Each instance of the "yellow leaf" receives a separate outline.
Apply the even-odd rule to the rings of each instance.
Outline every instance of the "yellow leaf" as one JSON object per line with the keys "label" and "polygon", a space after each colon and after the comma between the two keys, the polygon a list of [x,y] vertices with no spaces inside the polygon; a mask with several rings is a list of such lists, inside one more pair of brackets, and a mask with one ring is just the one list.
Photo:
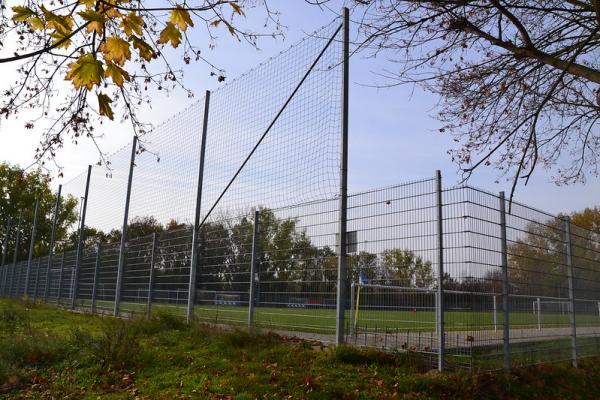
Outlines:
{"label": "yellow leaf", "polygon": [[218,27],[219,23],[220,25],[221,20],[217,20],[219,19],[213,21],[213,23],[212,21],[210,25],[215,26],[213,27]]}
{"label": "yellow leaf", "polygon": [[160,44],[165,44],[170,41],[173,48],[177,48],[181,41],[181,33],[170,21],[166,26],[161,32],[158,40],[156,41]]}
{"label": "yellow leaf", "polygon": [[61,43],[55,48],[68,48],[71,44],[71,40],[67,39],[71,33],[71,31],[67,32],[60,28],[49,34],[49,36],[53,38],[55,40],[51,43],[54,45]]}
{"label": "yellow leaf", "polygon": [[74,21],[72,16],[68,15],[58,15],[48,10],[42,5],[40,8],[44,16],[44,18],[47,22],[47,26],[51,29],[55,29],[56,30],[61,29],[65,32],[71,32],[73,27]]}
{"label": "yellow leaf", "polygon": [[176,8],[171,11],[170,20],[171,23],[179,28],[182,32],[186,31],[188,26],[194,27],[193,22],[188,11],[184,9],[179,5],[177,5]]}
{"label": "yellow leaf", "polygon": [[104,52],[104,59],[107,61],[112,61],[121,66],[128,60],[131,58],[131,54],[130,50],[129,43],[123,39],[116,36],[111,36],[106,39],[104,43],[100,47],[100,51]]}
{"label": "yellow leaf", "polygon": [[234,12],[242,16],[245,16],[245,14],[242,8],[238,4],[234,3],[229,3],[232,8],[233,8]]}
{"label": "yellow leaf", "polygon": [[138,52],[141,58],[147,61],[149,61],[157,57],[156,53],[152,47],[142,39],[132,35],[131,38],[134,47]]}
{"label": "yellow leaf", "polygon": [[37,17],[33,17],[28,20],[33,30],[42,30],[45,28],[45,24],[43,20],[41,18]]}
{"label": "yellow leaf", "polygon": [[110,77],[117,86],[122,87],[125,81],[129,81],[130,79],[128,72],[121,68],[117,65],[111,62],[108,62],[106,68],[105,72],[105,76]]}
{"label": "yellow leaf", "polygon": [[105,20],[105,16],[97,11],[89,9],[89,10],[82,11],[78,13],[84,20],[89,22],[86,29],[89,33],[95,31],[99,34],[101,34],[104,26]]}
{"label": "yellow leaf", "polygon": [[98,100],[99,110],[99,114],[105,116],[106,116],[111,120],[113,120],[114,115],[111,107],[110,104],[112,101],[109,96],[105,95],[106,94],[99,93],[97,96]]}
{"label": "yellow leaf", "polygon": [[104,71],[102,61],[96,60],[92,54],[84,54],[76,61],[68,65],[69,70],[65,76],[65,80],[70,80],[77,89],[84,87],[90,90],[96,85],[99,86],[104,76]]}
{"label": "yellow leaf", "polygon": [[78,3],[86,6],[88,9],[94,7],[96,3],[96,0],[78,0]]}
{"label": "yellow leaf", "polygon": [[28,20],[31,16],[35,15],[34,11],[31,9],[27,7],[21,6],[16,6],[12,7],[12,9],[13,13],[12,20],[16,22],[24,22]]}
{"label": "yellow leaf", "polygon": [[144,22],[142,18],[134,12],[130,12],[127,16],[123,18],[120,24],[124,31],[130,37],[134,32],[138,35],[142,36],[142,29]]}

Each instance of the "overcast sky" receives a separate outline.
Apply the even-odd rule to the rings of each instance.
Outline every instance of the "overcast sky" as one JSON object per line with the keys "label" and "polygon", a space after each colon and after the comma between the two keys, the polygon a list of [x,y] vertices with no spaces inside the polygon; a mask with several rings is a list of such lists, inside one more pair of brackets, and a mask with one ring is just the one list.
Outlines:
{"label": "overcast sky", "polygon": [[[414,87],[397,87],[386,89],[376,89],[368,86],[381,82],[376,73],[395,66],[384,58],[366,59],[358,55],[351,60],[349,186],[351,192],[432,176],[437,168],[441,170],[446,185],[456,184],[461,178],[446,152],[453,144],[451,137],[436,131],[440,124],[432,117],[436,112],[437,98]],[[331,21],[335,16],[332,11],[309,5],[300,0],[274,0],[269,4],[281,12],[281,22],[287,26],[284,39],[262,39],[257,50],[246,44],[237,42],[224,33],[213,50],[206,50],[205,56],[226,70],[228,81],[303,38],[306,34]],[[600,204],[600,180],[590,176],[586,185],[558,187],[551,182],[551,176],[540,167],[528,187],[519,187],[516,198],[540,209],[555,212],[569,212]],[[154,93],[152,109],[143,109],[141,115],[146,121],[157,124],[201,98],[206,89],[213,90],[219,86],[206,67],[197,64],[185,67],[185,82],[197,94],[196,99],[189,99],[183,91],[177,91],[168,96],[161,92]],[[32,162],[40,131],[24,131],[23,126],[25,119],[13,121],[3,120],[0,126],[0,159],[26,167]],[[98,161],[97,152],[91,143],[83,142],[76,146],[68,145],[58,157],[58,162],[64,169],[64,178],[54,183],[65,183],[83,171],[87,165]],[[98,128],[106,136],[99,142],[105,151],[112,152],[124,146],[131,140],[132,130],[127,124],[113,123]],[[495,171],[490,168],[478,170],[470,184],[495,192],[503,190],[509,193],[511,185]],[[1,65],[2,84],[8,84],[13,77],[14,65]],[[262,27],[262,16],[249,12],[247,24]],[[337,2],[331,2],[330,7],[335,8]]]}

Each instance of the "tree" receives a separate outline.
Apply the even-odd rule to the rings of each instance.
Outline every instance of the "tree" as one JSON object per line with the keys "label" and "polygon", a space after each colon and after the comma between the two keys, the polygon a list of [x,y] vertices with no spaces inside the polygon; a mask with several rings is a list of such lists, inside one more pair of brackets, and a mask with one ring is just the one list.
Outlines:
{"label": "tree", "polygon": [[[13,255],[15,246],[19,211],[23,210],[23,221],[20,231],[20,243],[18,256],[19,260],[27,259],[32,230],[36,200],[40,201],[40,207],[34,252],[34,257],[48,254],[50,242],[56,197],[50,186],[50,178],[39,170],[33,170],[29,172],[24,172],[18,167],[3,162],[0,166],[0,220],[3,239],[6,234],[6,224],[9,217],[11,218],[11,229],[9,233],[8,250],[7,255]],[[73,197],[69,196],[61,200],[55,237],[57,243],[67,238],[68,230],[77,220],[76,208],[77,202]],[[9,257],[6,262],[12,262]]]}
{"label": "tree", "polygon": [[397,286],[427,288],[431,288],[434,282],[432,266],[430,261],[424,261],[421,257],[416,255],[411,250],[391,249],[387,249],[381,255],[381,264],[382,272],[386,280],[391,284]]}
{"label": "tree", "polygon": [[[135,134],[141,136],[149,127],[137,118],[138,107],[151,101],[148,89],[171,90],[180,87],[192,94],[182,83],[182,71],[173,67],[178,57],[185,64],[197,61],[207,63],[212,69],[211,74],[221,81],[225,80],[224,71],[211,63],[205,56],[204,49],[215,47],[220,31],[229,32],[236,40],[244,40],[253,46],[262,34],[238,27],[249,9],[256,8],[266,13],[266,34],[278,34],[277,13],[271,11],[265,1],[198,0],[181,2],[161,1],[151,3],[127,0],[87,0],[68,3],[35,0],[14,2],[8,14],[3,3],[0,15],[0,63],[14,63],[19,78],[4,90],[0,110],[0,116],[15,117],[26,109],[35,115],[25,123],[25,129],[33,129],[39,124],[49,123],[36,153],[37,160],[51,159],[69,137],[76,142],[83,136],[95,140],[98,122],[117,117],[130,121]],[[191,30],[202,27],[204,41],[197,43]],[[167,48],[179,49],[179,53],[174,53]],[[64,89],[64,80],[68,81],[68,89]],[[101,152],[101,162],[106,162]]]}
{"label": "tree", "polygon": [[392,80],[385,84],[417,84],[440,97],[438,118],[443,123],[439,131],[451,133],[460,146],[450,151],[452,159],[458,163],[467,177],[480,165],[495,165],[503,175],[511,175],[513,182],[511,197],[519,180],[529,180],[537,166],[556,169],[556,183],[585,181],[586,173],[596,174],[599,163],[600,79],[600,0],[539,0],[523,1],[501,0],[432,1],[418,0],[353,0],[352,5],[364,39],[359,44],[374,56],[384,52],[391,53],[395,69],[384,73],[384,77]]}

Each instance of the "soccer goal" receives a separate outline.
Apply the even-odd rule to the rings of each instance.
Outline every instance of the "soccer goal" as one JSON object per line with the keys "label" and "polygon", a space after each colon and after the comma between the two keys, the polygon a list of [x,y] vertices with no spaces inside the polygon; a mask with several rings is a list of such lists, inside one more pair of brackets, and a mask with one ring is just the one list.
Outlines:
{"label": "soccer goal", "polygon": [[360,283],[352,283],[351,288],[350,316],[351,322],[351,333],[355,333],[357,329],[366,330],[376,330],[380,328],[389,329],[421,329],[430,330],[435,328],[436,291],[434,289],[400,286]]}

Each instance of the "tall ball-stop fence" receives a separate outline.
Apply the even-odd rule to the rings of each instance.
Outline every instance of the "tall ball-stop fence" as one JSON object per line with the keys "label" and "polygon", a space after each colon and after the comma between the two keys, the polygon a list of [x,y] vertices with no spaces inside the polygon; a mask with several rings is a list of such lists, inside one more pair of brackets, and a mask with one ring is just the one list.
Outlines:
{"label": "tall ball-stop fence", "polygon": [[[577,359],[600,354],[600,234],[575,225],[563,216],[555,216],[517,202],[509,204],[503,196],[468,186],[443,188],[440,172],[431,178],[347,195],[348,19],[343,21],[337,20],[186,109],[111,156],[109,168],[93,167],[58,189],[54,204],[43,204],[10,216],[3,224],[0,293],[6,297],[25,297],[66,307],[112,314],[149,314],[158,309],[201,322],[260,328],[323,341],[381,348],[387,351],[418,353],[440,368],[498,369],[541,362]],[[69,234],[59,232],[66,216],[59,212],[61,202],[77,200],[77,218]]]}

